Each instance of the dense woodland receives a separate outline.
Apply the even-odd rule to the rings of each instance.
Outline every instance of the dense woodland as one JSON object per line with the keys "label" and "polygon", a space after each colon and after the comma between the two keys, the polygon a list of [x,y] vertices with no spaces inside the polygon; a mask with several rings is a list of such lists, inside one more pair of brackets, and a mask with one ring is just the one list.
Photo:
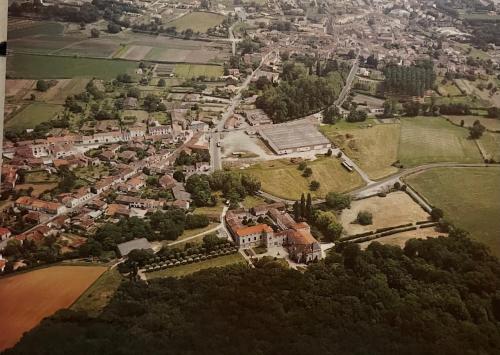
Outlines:
{"label": "dense woodland", "polygon": [[338,95],[342,83],[338,81],[338,76],[331,72],[324,76],[320,76],[309,73],[304,65],[291,62],[284,63],[282,78],[278,86],[270,85],[263,90],[262,95],[257,98],[256,106],[264,110],[275,123],[283,122],[305,116],[322,109],[333,104]]}
{"label": "dense woodland", "polygon": [[424,92],[432,87],[436,79],[436,75],[433,69],[432,63],[426,61],[410,66],[397,66],[393,65],[387,66],[384,70],[385,79],[383,83],[383,88],[385,92],[390,92],[395,94],[415,96],[423,96]]}
{"label": "dense woodland", "polygon": [[469,239],[456,230],[448,237],[409,241],[404,249],[372,243],[366,251],[361,251],[357,244],[346,244],[343,250],[332,254],[324,261],[310,267],[304,272],[284,269],[281,263],[268,260],[258,263],[256,269],[239,266],[214,270],[206,270],[181,279],[168,278],[153,280],[148,284],[126,281],[100,316],[92,319],[83,313],[64,310],[59,312],[26,335],[14,349],[6,351],[6,355],[21,354],[174,354],[402,354],[494,354],[500,352],[500,262],[490,255],[485,246]]}

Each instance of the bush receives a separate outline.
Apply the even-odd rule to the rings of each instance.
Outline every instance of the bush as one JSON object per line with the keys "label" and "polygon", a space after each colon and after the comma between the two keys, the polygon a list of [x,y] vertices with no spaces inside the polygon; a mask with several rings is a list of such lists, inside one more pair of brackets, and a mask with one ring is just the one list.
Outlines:
{"label": "bush", "polygon": [[369,225],[373,223],[373,214],[367,211],[360,211],[357,216],[357,218],[356,220],[359,224],[364,225]]}

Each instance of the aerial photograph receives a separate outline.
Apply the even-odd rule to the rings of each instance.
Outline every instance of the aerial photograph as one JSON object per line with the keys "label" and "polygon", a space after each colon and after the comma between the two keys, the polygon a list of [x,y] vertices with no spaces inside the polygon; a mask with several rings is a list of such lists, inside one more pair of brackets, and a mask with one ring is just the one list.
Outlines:
{"label": "aerial photograph", "polygon": [[0,0],[0,355],[500,355],[500,0]]}

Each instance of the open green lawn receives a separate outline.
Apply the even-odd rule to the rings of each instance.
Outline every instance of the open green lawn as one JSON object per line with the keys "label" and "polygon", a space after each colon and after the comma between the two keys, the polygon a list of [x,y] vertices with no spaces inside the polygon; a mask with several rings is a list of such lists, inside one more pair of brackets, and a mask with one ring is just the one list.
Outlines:
{"label": "open green lawn", "polygon": [[97,316],[102,311],[114,294],[120,285],[123,279],[116,267],[107,271],[100,276],[77,300],[71,307],[74,310],[83,311],[87,312],[90,316]]}
{"label": "open green lawn", "polygon": [[378,179],[396,172],[399,170],[391,165],[398,160],[398,148],[400,136],[400,124],[377,124],[368,128],[362,128],[354,127],[345,129],[339,128],[335,125],[321,126],[321,130],[336,146],[340,148],[352,159],[373,179]]}
{"label": "open green lawn", "polygon": [[205,77],[209,78],[216,77],[214,78],[220,77],[223,73],[223,69],[221,66],[215,65],[191,64],[176,64],[174,70],[174,74],[179,77],[187,79],[194,78],[201,76],[205,76]]}
{"label": "open green lawn", "polygon": [[10,77],[32,79],[51,79],[72,78],[76,76],[89,77],[94,77],[107,80],[114,79],[118,74],[127,73],[132,75],[137,67],[137,63],[129,61],[84,58],[66,57],[35,55],[21,54],[8,55],[7,66],[7,73]]}
{"label": "open green lawn", "polygon": [[408,177],[407,182],[426,198],[433,205],[443,209],[445,218],[450,220],[453,224],[470,232],[474,238],[484,243],[490,247],[495,255],[500,256],[500,169],[495,167],[487,168],[442,168],[430,170]]}
{"label": "open green lawn", "polygon": [[242,203],[245,208],[249,209],[259,205],[265,204],[266,202],[267,201],[263,198],[259,196],[246,196]]}
{"label": "open green lawn", "polygon": [[178,33],[190,28],[195,32],[206,32],[208,28],[214,27],[222,23],[224,17],[223,15],[207,12],[192,12],[166,24],[167,27],[175,26]]}
{"label": "open green lawn", "polygon": [[145,274],[148,279],[156,278],[161,277],[182,277],[196,272],[205,269],[217,267],[222,267],[234,264],[246,264],[246,261],[240,253],[231,254],[195,263],[178,266],[163,270],[153,272]]}
{"label": "open green lawn", "polygon": [[[333,157],[327,158],[323,156],[313,161],[308,162],[307,165],[312,169],[313,173],[311,177],[306,178],[302,176],[302,171],[298,170],[298,164],[285,160],[276,160],[261,162],[242,171],[255,176],[261,181],[262,186],[262,190],[276,196],[288,199],[299,199],[302,193],[311,192],[312,198],[322,198],[330,191],[344,192],[352,190],[363,185],[361,177],[355,172],[350,173],[345,170],[338,159]],[[314,180],[320,181],[320,188],[316,191],[309,191],[309,183]]]}
{"label": "open green lawn", "polygon": [[36,127],[40,123],[48,121],[56,117],[59,112],[63,110],[63,106],[61,105],[49,104],[37,102],[29,105],[6,122],[5,123],[5,128],[17,131],[20,131],[31,128],[32,129]]}
{"label": "open green lawn", "polygon": [[452,162],[475,163],[482,162],[482,158],[476,145],[473,140],[468,139],[468,130],[454,125],[442,118],[434,117],[416,117],[414,118],[403,118],[401,121],[401,134],[399,150],[399,160],[405,167],[422,165],[426,163],[441,162]]}
{"label": "open green lawn", "polygon": [[487,158],[492,159],[496,161],[500,161],[500,133],[485,132],[479,141],[479,143],[488,156]]}

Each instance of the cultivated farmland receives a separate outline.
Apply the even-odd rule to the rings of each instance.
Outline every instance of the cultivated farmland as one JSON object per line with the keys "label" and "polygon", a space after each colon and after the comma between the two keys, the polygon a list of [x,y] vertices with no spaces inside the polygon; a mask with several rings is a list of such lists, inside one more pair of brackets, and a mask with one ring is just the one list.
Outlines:
{"label": "cultivated farmland", "polygon": [[68,307],[107,269],[103,267],[79,266],[54,266],[0,279],[0,293],[2,297],[0,304],[0,318],[5,326],[0,333],[0,351],[13,346],[20,339],[23,333],[33,328],[44,318],[51,315],[59,309]]}
{"label": "cultivated farmland", "polygon": [[223,67],[216,65],[211,65],[189,64],[176,64],[174,70],[174,74],[178,77],[184,78],[186,79],[195,78],[200,76],[204,76],[208,78],[217,78],[223,75]]}
{"label": "cultivated farmland", "polygon": [[32,90],[25,95],[25,99],[30,99],[31,94],[35,95],[37,101],[58,104],[64,104],[66,97],[72,95],[79,94],[85,91],[86,86],[89,81],[89,78],[75,78],[71,79],[61,79],[57,81],[57,84],[51,87],[45,92],[41,92],[36,90]]}
{"label": "cultivated farmland", "polygon": [[172,26],[176,27],[177,32],[181,32],[191,28],[195,32],[206,32],[209,28],[217,26],[223,22],[224,16],[215,13],[205,12],[192,12],[166,24],[166,26],[170,27]]}
{"label": "cultivated farmland", "polygon": [[137,67],[136,63],[128,61],[99,59],[49,56],[19,54],[15,54],[7,57],[7,72],[10,77],[32,79],[48,79],[73,78],[77,76],[86,77],[94,77],[107,80],[113,79],[119,74],[126,73],[133,74]]}
{"label": "cultivated farmland", "polygon": [[29,105],[21,111],[7,121],[5,123],[5,128],[8,129],[19,131],[31,128],[32,129],[42,122],[48,121],[56,117],[59,112],[63,110],[63,106],[59,105],[42,103],[37,102]]}
{"label": "cultivated farmland", "polygon": [[259,178],[262,184],[262,190],[276,196],[288,199],[299,199],[302,193],[309,193],[309,185],[311,181],[316,180],[321,183],[319,190],[311,192],[312,197],[317,198],[322,198],[330,191],[344,192],[352,190],[363,185],[361,177],[355,172],[349,173],[341,166],[340,161],[335,158],[319,158],[306,164],[312,169],[313,173],[311,177],[307,178],[301,176],[302,171],[298,170],[298,164],[285,160],[276,160],[261,162],[243,170],[244,171]]}
{"label": "cultivated farmland", "polygon": [[398,169],[391,165],[398,160],[398,148],[400,136],[400,124],[379,124],[372,127],[363,128],[337,129],[336,125],[326,126],[322,126],[321,130],[334,144],[340,148],[352,159],[373,179],[378,179],[396,172]]}
{"label": "cultivated farmland", "polygon": [[433,205],[444,210],[445,219],[470,232],[472,237],[488,245],[496,256],[500,256],[500,208],[500,169],[495,167],[487,168],[442,168],[430,170],[408,177],[407,182]]}
{"label": "cultivated farmland", "polygon": [[454,162],[473,163],[482,162],[481,155],[474,141],[468,138],[469,130],[459,127],[457,127],[442,118],[428,117],[417,117],[415,118],[406,118],[402,119],[401,134],[399,150],[399,159],[403,166],[415,166],[427,163],[438,162]]}

